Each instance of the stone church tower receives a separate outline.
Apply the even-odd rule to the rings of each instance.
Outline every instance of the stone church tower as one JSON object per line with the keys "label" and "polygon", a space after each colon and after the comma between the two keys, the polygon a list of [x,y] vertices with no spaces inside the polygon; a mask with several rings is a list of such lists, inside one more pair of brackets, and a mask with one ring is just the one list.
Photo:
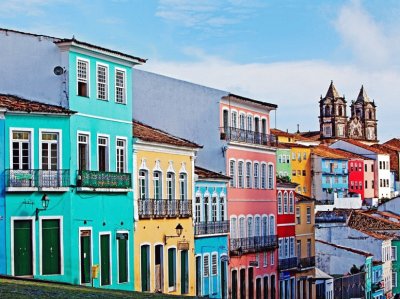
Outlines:
{"label": "stone church tower", "polygon": [[370,100],[365,91],[364,87],[362,86],[356,101],[352,101],[351,106],[351,116],[348,122],[348,137],[354,139],[369,141],[377,141],[377,129],[376,110],[376,106],[374,102]]}
{"label": "stone church tower", "polygon": [[319,118],[320,126],[320,139],[326,139],[347,138],[347,118],[346,111],[347,103],[344,96],[340,96],[333,83],[332,80],[325,97],[322,99],[322,95],[319,102],[320,108],[320,114]]}

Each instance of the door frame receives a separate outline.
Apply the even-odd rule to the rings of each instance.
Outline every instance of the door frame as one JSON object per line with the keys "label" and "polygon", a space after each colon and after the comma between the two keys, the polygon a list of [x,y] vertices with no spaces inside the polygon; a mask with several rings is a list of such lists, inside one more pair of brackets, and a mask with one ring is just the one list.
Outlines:
{"label": "door frame", "polygon": [[147,245],[149,249],[148,256],[149,262],[148,273],[149,287],[149,291],[145,291],[141,290],[140,292],[151,292],[152,288],[151,270],[152,258],[151,259],[152,249],[151,251],[152,244],[148,242],[144,242],[139,244],[139,254],[140,261],[139,265],[140,269],[139,273],[140,281],[140,289],[142,289],[142,263],[141,254],[142,246],[143,246]]}
{"label": "door frame", "polygon": [[[166,245],[165,244],[160,242],[157,242],[153,244],[154,250],[154,262],[153,266],[151,263],[149,269],[153,268],[154,278],[154,284],[157,284],[156,283],[156,278],[155,273],[156,273],[155,269],[156,265],[155,263],[156,257],[156,246],[158,245],[162,246],[161,256],[162,260],[161,282],[161,287],[162,293],[164,293],[165,287],[165,268],[166,270],[165,261],[165,249]],[[154,286],[155,289],[155,285]]]}
{"label": "door frame", "polygon": [[[196,282],[195,284],[196,288],[195,292],[197,297],[197,290],[201,291],[199,296],[202,296],[203,292],[203,275],[202,260],[203,262],[202,255],[200,254],[196,254],[195,257],[195,266],[196,274],[195,276]],[[197,262],[198,258],[200,260],[200,264],[198,268],[197,266]],[[198,286],[197,280],[200,280],[200,286]],[[197,276],[198,274],[199,276],[199,277]]]}
{"label": "door frame", "polygon": [[124,282],[120,283],[119,280],[119,243],[117,239],[116,240],[116,253],[117,271],[117,284],[126,284],[130,282],[130,245],[129,247],[130,238],[129,231],[125,230],[117,230],[116,233],[124,233],[128,234],[127,247],[127,282]]}
{"label": "door frame", "polygon": [[40,275],[43,275],[42,268],[42,220],[59,220],[60,226],[60,274],[50,274],[45,276],[64,275],[64,256],[63,235],[63,216],[39,216],[39,267],[39,271]]}
{"label": "door frame", "polygon": [[99,246],[99,267],[100,265],[99,272],[99,285],[102,286],[103,286],[101,282],[101,236],[105,235],[109,235],[109,264],[110,280],[110,284],[108,285],[112,285],[112,274],[113,270],[112,265],[112,237],[111,239],[112,234],[111,231],[101,231],[103,232],[99,232],[98,244]]}
{"label": "door frame", "polygon": [[[220,276],[219,274],[220,279],[219,283],[221,291],[221,297],[223,293],[225,293],[227,299],[229,297],[228,294],[228,289],[229,279],[228,274],[229,276],[228,262],[226,261],[222,261],[222,257],[225,256],[228,258],[228,256],[226,253],[222,253],[219,257],[219,262],[220,272]],[[225,282],[225,292],[223,292],[222,284],[223,278]],[[223,271],[222,270],[223,266],[224,268],[224,279],[222,276]]]}
{"label": "door frame", "polygon": [[[187,279],[188,277],[187,286],[187,293],[180,295],[189,295],[190,293],[190,275],[189,256],[189,249],[187,250],[179,250],[179,272],[178,270],[178,266],[176,272],[180,274],[179,280],[179,282],[177,277],[176,279],[176,285],[178,285],[178,282],[181,283],[182,277],[182,252],[185,251],[187,252]],[[182,289],[182,285],[181,288],[180,293]],[[178,287],[175,288],[178,289]],[[211,266],[210,269],[211,271]],[[177,274],[176,276],[178,276]],[[178,261],[177,262],[178,264]]]}
{"label": "door frame", "polygon": [[32,271],[33,275],[36,275],[36,266],[35,268],[36,262],[36,236],[35,217],[33,216],[14,216],[10,218],[11,222],[11,227],[10,225],[11,232],[10,237],[11,235],[11,275],[15,277],[14,256],[14,221],[17,220],[30,220],[32,223],[32,236],[31,234],[32,240]]}
{"label": "door frame", "polygon": [[91,261],[91,266],[93,266],[93,231],[92,227],[79,227],[78,230],[78,251],[79,269],[79,285],[86,285],[86,283],[82,283],[81,268],[81,231],[89,230],[90,232],[90,240],[91,252],[91,256],[90,263]]}

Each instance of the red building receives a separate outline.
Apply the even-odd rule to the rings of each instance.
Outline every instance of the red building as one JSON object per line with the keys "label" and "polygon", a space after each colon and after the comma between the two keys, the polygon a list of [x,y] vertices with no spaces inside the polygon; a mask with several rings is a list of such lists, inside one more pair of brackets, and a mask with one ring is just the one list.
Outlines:
{"label": "red building", "polygon": [[297,259],[295,247],[296,231],[295,213],[296,209],[295,204],[295,189],[298,184],[287,182],[281,182],[277,182],[277,229],[279,249],[278,250],[279,289],[280,294],[279,298],[289,299],[294,297],[296,293],[296,283]]}

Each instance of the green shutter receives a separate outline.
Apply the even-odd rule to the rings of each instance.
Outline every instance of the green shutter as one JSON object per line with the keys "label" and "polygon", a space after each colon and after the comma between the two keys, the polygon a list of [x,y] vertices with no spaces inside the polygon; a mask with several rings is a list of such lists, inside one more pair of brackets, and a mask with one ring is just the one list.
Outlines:
{"label": "green shutter", "polygon": [[101,249],[101,285],[110,285],[110,235],[101,235],[100,237]]}
{"label": "green shutter", "polygon": [[61,259],[60,253],[61,249],[60,240],[60,221],[57,219],[50,220],[43,220],[42,223],[42,267],[43,275],[61,274]]}
{"label": "green shutter", "polygon": [[32,222],[29,220],[15,220],[14,223],[14,275],[17,276],[33,275],[32,258],[33,260],[32,245]]}
{"label": "green shutter", "polygon": [[149,287],[148,270],[148,262],[149,264],[148,257],[149,245],[144,245],[142,246],[141,247],[141,279],[142,291],[149,291]]}
{"label": "green shutter", "polygon": [[186,250],[182,251],[181,252],[181,294],[187,294],[188,292],[188,278],[189,280],[188,273],[188,251]]}
{"label": "green shutter", "polygon": [[90,235],[80,236],[81,240],[81,283],[90,283],[91,275],[91,252]]}
{"label": "green shutter", "polygon": [[176,284],[175,279],[176,267],[175,269],[176,263],[176,253],[175,249],[168,249],[168,286],[171,287],[175,287]]}
{"label": "green shutter", "polygon": [[128,281],[128,265],[127,260],[128,262],[127,253],[127,244],[128,240],[124,238],[125,239],[118,239],[118,259],[119,279],[119,283],[123,283]]}

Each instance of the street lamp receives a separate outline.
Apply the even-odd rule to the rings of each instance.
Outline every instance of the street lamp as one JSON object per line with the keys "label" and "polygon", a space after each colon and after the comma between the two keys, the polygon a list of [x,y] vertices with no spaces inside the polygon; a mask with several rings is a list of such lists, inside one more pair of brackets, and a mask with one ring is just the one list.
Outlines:
{"label": "street lamp", "polygon": [[166,245],[167,239],[170,238],[175,238],[180,237],[183,231],[183,228],[181,224],[179,222],[175,229],[177,234],[176,236],[170,236],[164,235],[163,239],[164,241],[164,245]]}
{"label": "street lamp", "polygon": [[47,210],[49,203],[50,200],[48,196],[46,195],[48,194],[44,194],[42,197],[41,201],[42,203],[42,207],[44,208],[38,209],[40,208],[36,208],[36,220],[40,219],[39,218],[39,211],[42,211]]}

